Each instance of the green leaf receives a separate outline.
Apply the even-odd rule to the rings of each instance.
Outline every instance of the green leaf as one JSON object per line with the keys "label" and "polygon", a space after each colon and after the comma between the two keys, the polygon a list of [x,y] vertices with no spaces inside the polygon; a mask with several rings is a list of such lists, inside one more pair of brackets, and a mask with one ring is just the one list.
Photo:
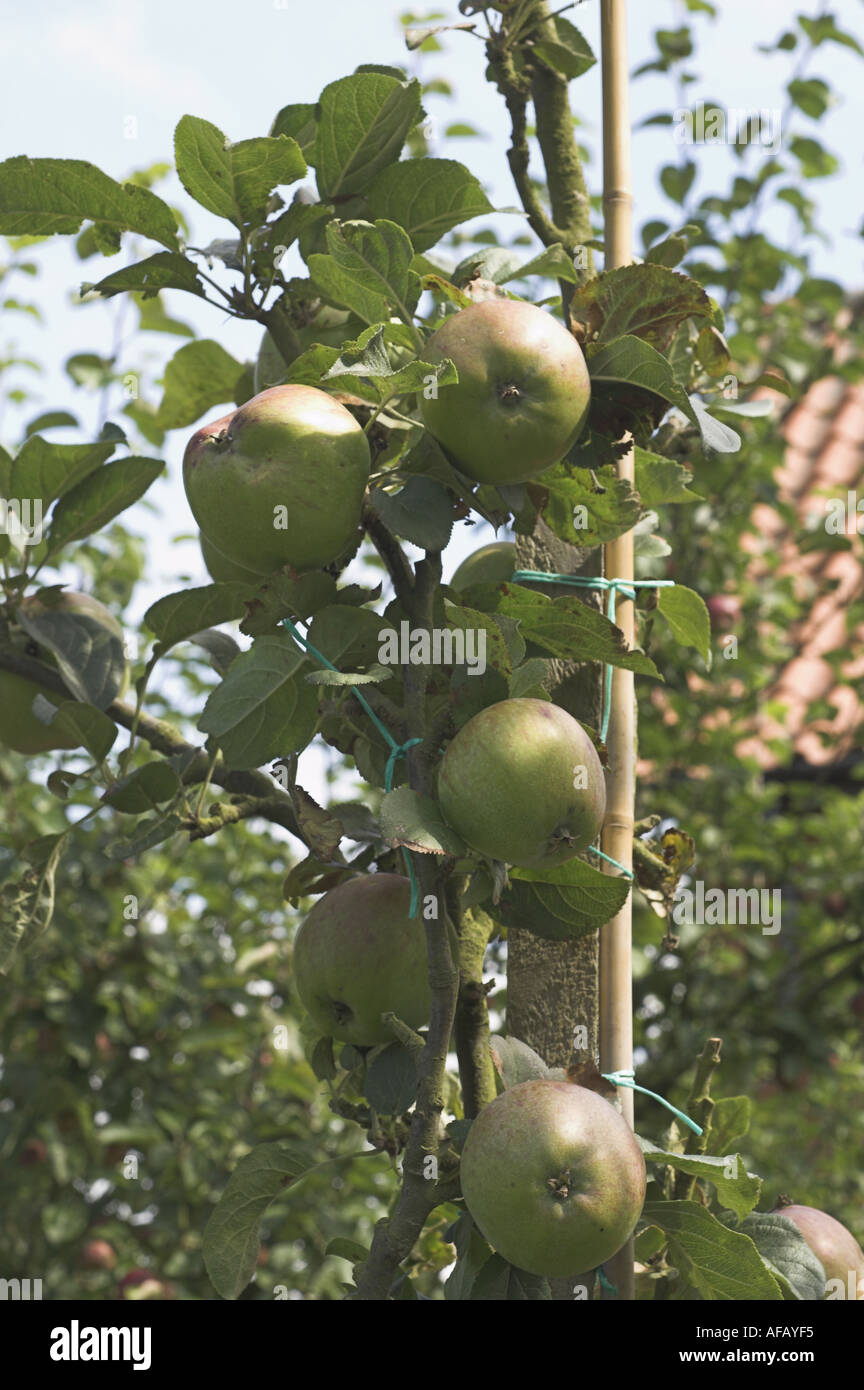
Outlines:
{"label": "green leaf", "polygon": [[225,1299],[237,1299],[255,1272],[260,1246],[260,1221],[271,1202],[311,1169],[313,1165],[278,1142],[259,1145],[239,1161],[204,1230],[202,1252],[207,1272],[218,1294]]}
{"label": "green leaf", "polygon": [[548,526],[557,536],[571,544],[584,548],[603,544],[631,530],[638,520],[642,511],[638,497],[629,481],[617,477],[614,467],[608,466],[595,470],[594,475],[602,490],[598,490],[588,470],[582,468],[568,475],[563,464],[545,472],[540,479],[527,485],[528,494]]}
{"label": "green leaf", "polygon": [[367,1248],[356,1241],[343,1237],[337,1237],[329,1241],[325,1249],[325,1256],[338,1257],[349,1261],[353,1264],[362,1263],[368,1256],[369,1252]]}
{"label": "green leaf", "polygon": [[818,1301],[825,1297],[826,1273],[818,1258],[810,1248],[796,1225],[780,1212],[768,1213],[751,1212],[740,1224],[738,1230],[752,1239],[764,1261],[779,1280],[788,1286],[792,1298],[807,1301]]}
{"label": "green leaf", "polygon": [[421,290],[420,277],[411,268],[413,250],[410,240],[402,228],[386,220],[380,220],[374,224],[364,222],[328,223],[326,230],[328,254],[311,254],[308,260],[312,281],[325,299],[337,307],[347,308],[368,324],[386,322],[395,312],[407,323],[411,321]]}
{"label": "green leaf", "polygon": [[812,78],[808,79],[793,79],[787,86],[787,91],[794,104],[800,108],[804,113],[813,119],[819,119],[826,111],[831,103],[831,90],[828,84],[821,79]]}
{"label": "green leaf", "polygon": [[[334,666],[344,665],[352,669],[367,667],[378,659],[381,640],[379,635],[385,622],[382,616],[370,610],[333,604],[316,612],[307,635],[310,644],[316,649]],[[319,665],[316,657],[309,656],[313,665]]]}
{"label": "green leaf", "polygon": [[143,623],[157,638],[165,650],[177,643],[190,637],[203,629],[241,618],[247,609],[242,595],[245,591],[243,585],[219,583],[186,590],[164,596],[149,608],[144,615]]}
{"label": "green leaf", "polygon": [[20,608],[16,617],[23,629],[41,646],[47,647],[54,657],[65,685],[77,699],[105,710],[119,694],[126,676],[126,663],[122,633],[110,629],[98,618],[85,611],[66,611],[46,605],[39,613],[26,613]]}
{"label": "green leaf", "polygon": [[133,456],[107,464],[97,469],[60,499],[53,512],[48,537],[48,555],[53,555],[71,542],[80,540],[104,528],[111,520],[138,500],[165,469],[163,461]]}
{"label": "green leaf", "polygon": [[505,1088],[530,1080],[543,1079],[549,1077],[549,1069],[541,1057],[525,1043],[516,1038],[493,1036],[490,1040],[490,1049],[494,1067]]}
{"label": "green leaf", "polygon": [[799,161],[802,176],[806,179],[811,179],[827,177],[837,172],[840,166],[838,159],[823,147],[820,142],[812,138],[797,136],[789,140],[789,150]]}
{"label": "green leaf", "polygon": [[115,862],[136,858],[158,845],[173,837],[181,829],[181,819],[174,811],[167,814],[155,816],[139,822],[130,836],[111,842],[104,851],[107,858]]}
{"label": "green leaf", "polygon": [[536,256],[518,265],[510,272],[493,278],[496,283],[503,284],[515,279],[521,279],[531,276],[538,276],[578,284],[582,275],[560,242],[551,244]]}
{"label": "green leaf", "polygon": [[164,377],[164,394],[156,415],[156,424],[166,430],[181,428],[193,424],[207,411],[216,405],[228,402],[233,404],[245,371],[245,367],[215,341],[203,339],[182,346],[166,366]]}
{"label": "green leaf", "polygon": [[417,1072],[415,1060],[410,1051],[400,1043],[394,1042],[376,1053],[367,1070],[364,1083],[364,1095],[370,1106],[378,1113],[384,1115],[400,1115],[413,1105],[417,1086]]}
{"label": "green leaf", "polygon": [[678,1267],[681,1277],[693,1286],[706,1301],[782,1301],[782,1293],[777,1282],[766,1268],[753,1241],[746,1235],[731,1231],[696,1202],[686,1201],[646,1202],[642,1215],[642,1221],[659,1227],[667,1234],[671,1262]]}
{"label": "green leaf", "polygon": [[546,940],[575,940],[599,928],[614,917],[623,905],[630,891],[630,882],[626,878],[603,873],[576,857],[558,868],[535,871],[510,869],[510,886],[494,910],[494,918],[510,929],[523,929]]}
{"label": "green leaf", "polygon": [[119,293],[135,291],[148,295],[154,295],[165,289],[179,289],[204,297],[205,291],[195,265],[180,253],[160,252],[144,260],[115,271],[97,283],[84,283],[81,287],[82,295],[90,293],[109,298]]}
{"label": "green leaf", "polygon": [[648,343],[630,334],[601,347],[589,357],[589,367],[592,380],[610,385],[639,387],[656,395],[682,411],[700,430],[704,450],[724,453],[735,452],[740,448],[740,437],[712,417],[695,396],[688,396],[678,383],[669,362]]}
{"label": "green leaf", "polygon": [[48,411],[34,418],[27,426],[24,435],[25,439],[47,429],[66,427],[79,428],[78,418],[67,411]]}
{"label": "green leaf", "polygon": [[710,659],[710,617],[706,604],[699,594],[683,586],[677,585],[671,588],[663,587],[658,590],[658,610],[667,621],[674,637],[682,645],[695,648],[707,663]]}
{"label": "green leaf", "polygon": [[243,653],[234,660],[225,678],[209,697],[198,723],[200,729],[214,738],[221,748],[227,765],[233,769],[256,768],[274,758],[302,750],[313,736],[317,717],[317,700],[314,690],[298,677],[307,659],[290,640],[281,636],[264,637],[256,639],[249,651]]}
{"label": "green leaf", "polygon": [[864,49],[858,41],[851,35],[839,29],[833,15],[829,14],[810,19],[801,15],[797,16],[799,24],[815,47],[829,41],[850,48],[860,56],[864,56]]}
{"label": "green leaf", "polygon": [[120,811],[130,814],[142,814],[156,809],[160,804],[173,798],[179,790],[180,784],[176,771],[167,762],[154,760],[137,768],[127,776],[113,783],[103,796],[103,801]]}
{"label": "green leaf", "polygon": [[87,1205],[82,1198],[66,1197],[53,1202],[48,1202],[41,1209],[41,1225],[46,1239],[50,1245],[60,1245],[77,1240],[84,1234],[90,1222],[90,1213]]}
{"label": "green leaf", "polygon": [[286,136],[295,141],[307,163],[315,165],[314,143],[317,132],[316,107],[315,103],[296,103],[287,105],[280,109],[268,133],[272,137]]}
{"label": "green leaf", "polygon": [[701,329],[696,340],[695,349],[696,356],[703,367],[711,376],[718,377],[724,376],[728,372],[730,365],[730,352],[724,336],[713,325],[707,324]]}
{"label": "green leaf", "polygon": [[692,471],[676,461],[635,446],[634,454],[635,486],[644,506],[651,509],[663,504],[688,503],[699,500],[699,495],[689,490],[689,485],[693,479]]}
{"label": "green leaf", "polygon": [[710,1151],[724,1153],[732,1151],[737,1143],[749,1133],[752,1105],[749,1097],[743,1095],[735,1097],[725,1097],[716,1101],[711,1112],[711,1124],[708,1139]]}
{"label": "green leaf", "polygon": [[748,1173],[739,1154],[719,1156],[674,1153],[656,1150],[652,1147],[644,1152],[646,1163],[659,1163],[673,1167],[699,1179],[710,1182],[715,1186],[719,1201],[740,1217],[746,1216],[758,1202],[763,1182],[757,1175]]}
{"label": "green leaf", "polygon": [[552,655],[564,659],[601,662],[659,678],[659,674],[653,662],[642,652],[628,650],[620,630],[603,615],[574,596],[566,596],[552,600],[548,596],[511,583],[476,586],[473,592],[475,606],[484,611],[499,613],[517,621],[523,639],[535,642]]}
{"label": "green leaf", "polygon": [[421,88],[415,78],[404,82],[380,73],[362,73],[349,76],[327,85],[321,94],[318,107],[318,129],[315,145],[316,172],[319,195],[326,202],[366,191],[377,174],[397,160],[407,135],[421,115]]}
{"label": "green leaf", "polygon": [[123,231],[132,231],[156,241],[171,250],[178,250],[176,219],[168,205],[146,188],[134,183],[118,184],[95,166],[85,161],[72,159],[32,159],[22,154],[0,163],[0,233],[8,236],[33,235],[71,235],[77,232],[86,218],[93,222],[100,250],[110,255],[118,250]]}
{"label": "green leaf", "polygon": [[444,487],[428,477],[411,477],[399,493],[391,494],[380,488],[373,488],[369,495],[369,505],[389,530],[424,550],[439,551],[446,547],[450,539],[454,518],[453,501]]}
{"label": "green leaf", "polygon": [[74,737],[97,761],[102,761],[116,740],[118,729],[111,718],[92,705],[77,701],[64,701],[56,707],[40,693],[34,701],[34,712],[39,717],[51,715],[47,722],[66,739]]}
{"label": "green leaf", "polygon": [[55,900],[55,878],[57,866],[68,842],[68,833],[62,833],[45,837],[25,847],[21,856],[29,866],[23,869],[17,879],[9,876],[0,886],[0,971],[6,974],[18,947],[28,948],[49,926],[53,916]]}
{"label": "green leaf", "polygon": [[661,187],[668,198],[678,204],[683,205],[696,176],[696,165],[692,160],[688,160],[681,164],[675,164],[664,166],[659,175]]}
{"label": "green leaf", "polygon": [[549,679],[549,670],[547,662],[544,658],[530,658],[512,672],[509,684],[509,698],[529,697],[549,699],[546,683]]}
{"label": "green leaf", "polygon": [[275,187],[292,183],[305,175],[307,166],[297,142],[286,135],[275,137],[261,137],[233,143],[214,125],[202,118],[183,116],[175,129],[175,159],[178,176],[189,194],[207,210],[234,223],[237,227],[256,226],[265,221],[270,195]]}
{"label": "green leaf", "polygon": [[[569,79],[577,78],[587,71],[597,62],[590,45],[576,26],[559,14],[544,27],[542,40],[534,44],[533,51],[545,63]],[[545,34],[551,28],[555,33],[555,40],[546,39]]]}
{"label": "green leaf", "polygon": [[32,436],[25,443],[11,464],[8,491],[3,489],[5,495],[23,499],[41,499],[46,511],[52,502],[74,487],[101,465],[113,454],[116,445],[111,441],[77,445],[52,444],[37,436]]}
{"label": "green leaf", "polygon": [[656,1226],[646,1226],[636,1234],[634,1244],[634,1258],[643,1264],[661,1252],[666,1244],[666,1239],[662,1230]]}
{"label": "green leaf", "polygon": [[469,1298],[471,1289],[479,1272],[492,1255],[491,1248],[477,1229],[469,1213],[465,1210],[447,1234],[447,1238],[457,1247],[457,1261],[444,1286],[445,1301],[463,1301]]}
{"label": "green leaf", "polygon": [[386,219],[403,227],[410,237],[414,250],[420,252],[433,246],[454,227],[473,218],[494,211],[479,181],[463,164],[453,160],[423,157],[396,162],[385,168],[377,175],[368,192],[369,211],[373,219]]}
{"label": "green leaf", "polygon": [[[514,621],[497,615],[491,615],[471,607],[464,601],[457,604],[448,602],[445,611],[448,628],[466,633],[464,651],[460,654],[454,646],[453,655],[462,655],[466,660],[454,664],[468,686],[477,682],[480,675],[479,658],[479,644],[474,651],[474,662],[469,666],[468,658],[471,653],[468,634],[475,634],[475,643],[481,631],[485,634],[485,668],[490,674],[497,673],[505,680],[509,678],[513,664],[519,664],[525,656],[525,643]],[[450,655],[444,648],[442,657]]]}
{"label": "green leaf", "polygon": [[404,846],[417,852],[459,856],[465,853],[464,842],[444,823],[438,803],[407,787],[400,787],[384,796],[379,813],[381,836],[393,847]]}
{"label": "green leaf", "polygon": [[509,1264],[500,1255],[494,1254],[483,1265],[474,1281],[468,1299],[474,1301],[551,1301],[552,1296],[548,1281],[544,1278],[519,1269]]}
{"label": "green leaf", "polygon": [[585,324],[588,334],[600,344],[610,344],[626,335],[642,339],[661,352],[668,348],[679,325],[690,317],[710,318],[711,305],[708,295],[696,281],[663,265],[642,264],[625,266],[603,273],[576,289],[570,305],[571,318]]}

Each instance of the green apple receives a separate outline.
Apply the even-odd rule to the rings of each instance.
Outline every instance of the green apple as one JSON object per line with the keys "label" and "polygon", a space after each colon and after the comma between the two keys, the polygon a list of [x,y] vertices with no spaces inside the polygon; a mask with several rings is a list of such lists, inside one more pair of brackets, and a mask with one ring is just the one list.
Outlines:
{"label": "green apple", "polygon": [[[74,735],[62,733],[55,725],[42,722],[31,708],[36,696],[41,695],[56,707],[77,697],[69,691],[65,696],[38,682],[9,671],[0,669],[0,743],[20,753],[32,755],[53,750],[68,750],[79,746],[79,741]],[[91,596],[70,591],[65,591],[50,602],[35,595],[23,599],[18,609],[23,615],[38,618],[49,612],[74,614],[81,621],[90,645],[104,643],[123,644],[123,629],[107,608]],[[12,642],[14,649],[39,661],[56,673],[56,661],[49,648],[38,646],[23,630],[13,633]],[[128,666],[124,666],[122,678],[110,695],[111,699],[122,696],[128,681]]]}
{"label": "green apple", "polygon": [[854,1284],[857,1288],[856,1301],[864,1300],[864,1252],[848,1228],[828,1214],[818,1209],[804,1205],[792,1204],[776,1208],[776,1214],[788,1219],[797,1227],[807,1244],[823,1265],[827,1280],[839,1280],[848,1292],[850,1272],[854,1277]]}
{"label": "green apple", "polygon": [[562,323],[537,306],[514,300],[491,299],[473,305],[450,316],[426,343],[422,356],[433,363],[449,358],[458,370],[459,383],[439,388],[434,396],[420,400],[424,424],[459,469],[473,480],[489,484],[511,484],[527,481],[561,460],[581,433],[590,405],[590,378],[580,346]]}
{"label": "green apple", "polygon": [[516,866],[535,868],[563,863],[587,847],[598,835],[605,814],[606,792],[603,770],[593,743],[581,725],[568,712],[550,702],[531,698],[513,698],[488,706],[472,717],[449,744],[439,769],[438,797],[445,820],[478,854]]}
{"label": "green apple", "polygon": [[410,918],[410,884],[407,878],[389,874],[374,874],[350,879],[328,892],[317,902],[300,927],[294,943],[293,964],[297,991],[305,1008],[323,1034],[357,1046],[369,1046],[394,1040],[391,1032],[381,1020],[382,1013],[391,1011],[414,1030],[428,1023],[429,1001],[425,931],[422,917]]}
{"label": "green apple", "polygon": [[450,587],[460,591],[475,585],[485,583],[497,583],[509,581],[516,569],[516,545],[512,542],[493,542],[479,548],[463,560],[450,580]]}
{"label": "green apple", "polygon": [[185,449],[183,468],[185,492],[200,530],[222,556],[259,575],[269,575],[286,566],[298,571],[321,568],[336,559],[348,546],[359,525],[363,497],[370,470],[370,449],[362,428],[347,409],[328,394],[313,387],[289,384],[266,389],[232,414],[197,431]]}
{"label": "green apple", "polygon": [[258,587],[262,581],[262,576],[242,566],[222,555],[201,532],[199,538],[201,551],[205,566],[213,580],[219,582],[245,582]]}
{"label": "green apple", "polygon": [[470,1128],[461,1159],[461,1187],[469,1212],[484,1237],[504,1259],[521,1269],[545,1277],[571,1277],[592,1271],[610,1259],[630,1237],[643,1207],[646,1185],[645,1163],[635,1137],[620,1113],[599,1094],[564,1081],[542,1079],[522,1082],[507,1089],[481,1110]]}

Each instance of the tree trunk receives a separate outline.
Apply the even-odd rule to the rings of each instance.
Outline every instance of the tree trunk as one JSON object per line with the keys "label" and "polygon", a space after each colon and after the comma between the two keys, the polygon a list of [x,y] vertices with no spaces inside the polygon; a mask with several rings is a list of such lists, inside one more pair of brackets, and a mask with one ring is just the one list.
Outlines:
{"label": "tree trunk", "polygon": [[[546,941],[513,927],[508,934],[507,1032],[530,1045],[551,1066],[566,1067],[573,1057],[575,1029],[584,1026],[584,1048],[575,1049],[580,1055],[595,1058],[598,1046],[598,932],[593,932],[573,942]],[[541,520],[532,535],[517,537],[517,564],[520,569],[589,575],[601,574],[601,549],[580,550],[558,539]],[[598,729],[601,717],[602,669],[595,665],[552,659],[550,663],[550,694],[574,716]],[[593,591],[546,584],[528,585],[554,597],[567,592],[599,608],[600,596]]]}

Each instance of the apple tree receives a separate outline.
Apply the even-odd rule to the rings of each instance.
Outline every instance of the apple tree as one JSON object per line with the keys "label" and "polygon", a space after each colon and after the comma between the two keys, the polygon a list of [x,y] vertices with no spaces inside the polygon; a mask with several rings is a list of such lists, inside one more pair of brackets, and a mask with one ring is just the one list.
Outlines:
{"label": "apple tree", "polygon": [[[21,802],[40,833],[21,837],[1,888],[0,951],[10,978],[28,980],[23,1019],[38,1049],[39,977],[25,964],[49,950],[76,990],[98,975],[109,1016],[117,1012],[94,932],[84,958],[63,964],[61,923],[87,902],[87,860],[110,864],[117,893],[182,917],[176,949],[160,950],[114,923],[114,949],[135,977],[121,1007],[129,1037],[147,1020],[147,978],[167,972],[192,1014],[223,1005],[225,1054],[208,1042],[205,1097],[182,1075],[139,1135],[122,1130],[113,1144],[153,1146],[179,1168],[157,1229],[178,1232],[177,1275],[196,1296],[202,1265],[223,1298],[262,1284],[260,1230],[297,1197],[327,1207],[327,1242],[304,1220],[318,1263],[311,1296],[386,1299],[592,1298],[601,1292],[603,1266],[635,1228],[640,1298],[822,1298],[829,1266],[792,1219],[756,1210],[763,1184],[735,1147],[745,1104],[709,1093],[721,1052],[716,1037],[675,1056],[669,1087],[696,1063],[686,1108],[697,1131],[675,1123],[638,1144],[614,1107],[616,1085],[596,1071],[596,936],[633,891],[667,924],[679,878],[694,862],[693,799],[655,792],[637,824],[636,880],[602,870],[594,844],[604,812],[604,677],[614,667],[670,684],[679,702],[689,662],[711,662],[710,621],[700,588],[698,531],[677,518],[723,481],[749,495],[740,446],[764,448],[762,394],[790,394],[795,355],[775,323],[761,332],[757,304],[771,247],[725,241],[726,206],[687,207],[687,168],[660,173],[681,225],[647,228],[641,263],[597,273],[598,230],[570,105],[570,87],[596,60],[579,29],[540,0],[509,4],[459,7],[511,118],[510,167],[532,241],[463,229],[495,211],[471,168],[428,152],[422,75],[406,66],[367,63],[328,84],[315,102],[282,105],[268,132],[234,141],[202,116],[185,115],[176,127],[175,167],[189,202],[175,210],[144,173],[120,185],[86,160],[7,159],[0,167],[0,229],[19,258],[42,237],[72,236],[83,260],[135,246],[135,260],[86,280],[85,302],[132,300],[151,322],[184,293],[260,330],[256,361],[241,361],[215,338],[186,341],[166,365],[158,405],[144,372],[94,440],[56,445],[48,418],[0,458],[0,489],[7,501],[0,656],[0,743],[25,755],[64,750],[63,760]],[[161,474],[166,433],[185,431],[184,487],[212,584],[179,583],[145,611],[146,652],[129,660],[114,616],[65,587],[66,567],[87,563],[122,609],[142,569],[98,548]],[[221,886],[217,947],[245,890],[283,854],[284,831],[303,849],[284,874],[284,900],[303,915],[290,952],[275,950],[265,923],[244,924],[250,969],[274,972],[303,1024],[291,1028],[262,1006],[251,1075],[235,1052],[237,1014],[208,990],[235,990],[242,963],[190,946],[197,927],[173,888],[189,866]],[[476,518],[516,533],[509,573],[444,584],[442,558],[457,523]],[[630,649],[599,600],[603,545],[636,528],[640,646]],[[303,783],[302,754],[315,743],[358,774],[359,794],[319,804]],[[508,1034],[493,1036],[483,969],[508,949]],[[225,1185],[217,1204],[207,1138],[225,1084],[241,1106],[235,1122],[218,1124]],[[537,1215],[504,1191],[516,1115],[516,1161],[525,1187],[546,1183]],[[49,1247],[90,1222],[72,1198],[43,1233]],[[189,243],[195,205],[225,222],[225,236],[200,249]],[[682,535],[674,588],[650,585],[671,547],[657,531]],[[682,39],[658,31],[661,70],[680,62]],[[323,1185],[331,1166],[343,1175],[344,1226]],[[387,1199],[388,1211],[370,1230],[356,1193]],[[409,28],[408,52],[434,51],[438,32]],[[323,1263],[333,1253],[353,1274],[338,1291]],[[181,669],[184,700],[173,710],[164,674]],[[105,1045],[92,1028],[78,1046],[89,1063]],[[65,1092],[57,1123],[86,1124]],[[634,449],[635,485],[620,479],[615,464]],[[200,1124],[189,1147],[180,1140],[188,1106]],[[587,1225],[579,1203],[589,1183],[595,1204]],[[759,174],[745,197],[752,207],[770,174]],[[721,247],[736,269],[719,270],[709,254]],[[858,1246],[841,1256],[859,1278]],[[734,367],[738,397],[723,395]],[[814,352],[797,380],[820,368]]]}

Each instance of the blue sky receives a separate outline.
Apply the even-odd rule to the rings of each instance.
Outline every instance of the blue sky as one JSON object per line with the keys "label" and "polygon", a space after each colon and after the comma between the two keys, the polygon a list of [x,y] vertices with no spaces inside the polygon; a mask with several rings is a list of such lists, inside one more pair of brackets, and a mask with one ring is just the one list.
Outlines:
{"label": "blue sky", "polygon": [[[173,126],[187,112],[206,117],[236,140],[263,133],[282,104],[315,99],[324,85],[364,61],[413,63],[402,46],[397,7],[386,0],[329,0],[317,6],[302,0],[256,0],[243,6],[228,0],[127,0],[122,6],[91,0],[67,8],[37,0],[25,9],[0,0],[0,64],[5,75],[0,100],[0,153],[87,158],[115,177],[171,156]],[[36,292],[47,314],[41,327],[21,315],[4,314],[0,345],[15,341],[47,366],[35,401],[0,422],[0,437],[13,444],[24,423],[44,408],[63,406],[78,414],[86,428],[95,428],[96,403],[72,386],[61,365],[74,351],[110,352],[112,325],[103,308],[76,307],[71,300],[81,279],[96,279],[118,264],[117,260],[78,262],[62,239],[39,252],[45,270]],[[833,243],[817,250],[816,269],[857,287],[862,283],[861,250],[864,61],[845,49],[825,44],[815,56],[810,73],[828,79],[839,103],[822,124],[821,137],[842,161],[839,175],[811,186]],[[718,22],[693,16],[701,41],[697,64],[702,79],[692,90],[733,107],[778,108],[789,72],[789,55],[760,56],[753,45],[775,39],[798,8],[782,0],[721,0]],[[478,40],[454,34],[443,53],[424,60],[423,76],[446,75],[458,94],[454,104],[433,96],[426,105],[434,120],[468,120],[488,137],[451,142],[447,150],[480,172],[493,201],[503,207],[515,201],[506,160],[507,120],[498,94],[483,79],[483,50]],[[161,515],[135,514],[151,543],[150,581],[136,606],[136,617],[153,598],[176,586],[182,569],[205,579],[195,545],[177,545],[171,538],[191,527],[178,473],[187,431],[174,431],[165,442],[170,476],[150,490]],[[680,154],[668,129],[655,128],[635,136],[634,179],[637,227],[649,217],[681,218],[656,187],[656,170]],[[260,330],[220,318],[217,312],[174,293],[167,308],[242,359],[254,356]],[[682,22],[683,6],[676,0],[632,0],[629,19],[632,66],[653,56],[652,29]],[[676,104],[666,77],[651,75],[632,84],[634,122]],[[583,117],[586,142],[597,144],[600,93],[599,67],[573,86],[573,106]],[[200,246],[232,229],[193,205],[173,178],[158,190],[193,212],[192,241]],[[726,149],[697,149],[702,187],[725,188]],[[148,334],[131,349],[138,362],[143,344],[154,371],[184,340]],[[568,14],[599,52],[599,0],[587,0]],[[838,0],[832,7],[842,28],[864,32],[862,0]],[[449,570],[479,541],[481,532],[462,527],[451,545]],[[596,192],[600,169],[596,158],[588,173]],[[458,20],[455,4],[439,7]]]}

